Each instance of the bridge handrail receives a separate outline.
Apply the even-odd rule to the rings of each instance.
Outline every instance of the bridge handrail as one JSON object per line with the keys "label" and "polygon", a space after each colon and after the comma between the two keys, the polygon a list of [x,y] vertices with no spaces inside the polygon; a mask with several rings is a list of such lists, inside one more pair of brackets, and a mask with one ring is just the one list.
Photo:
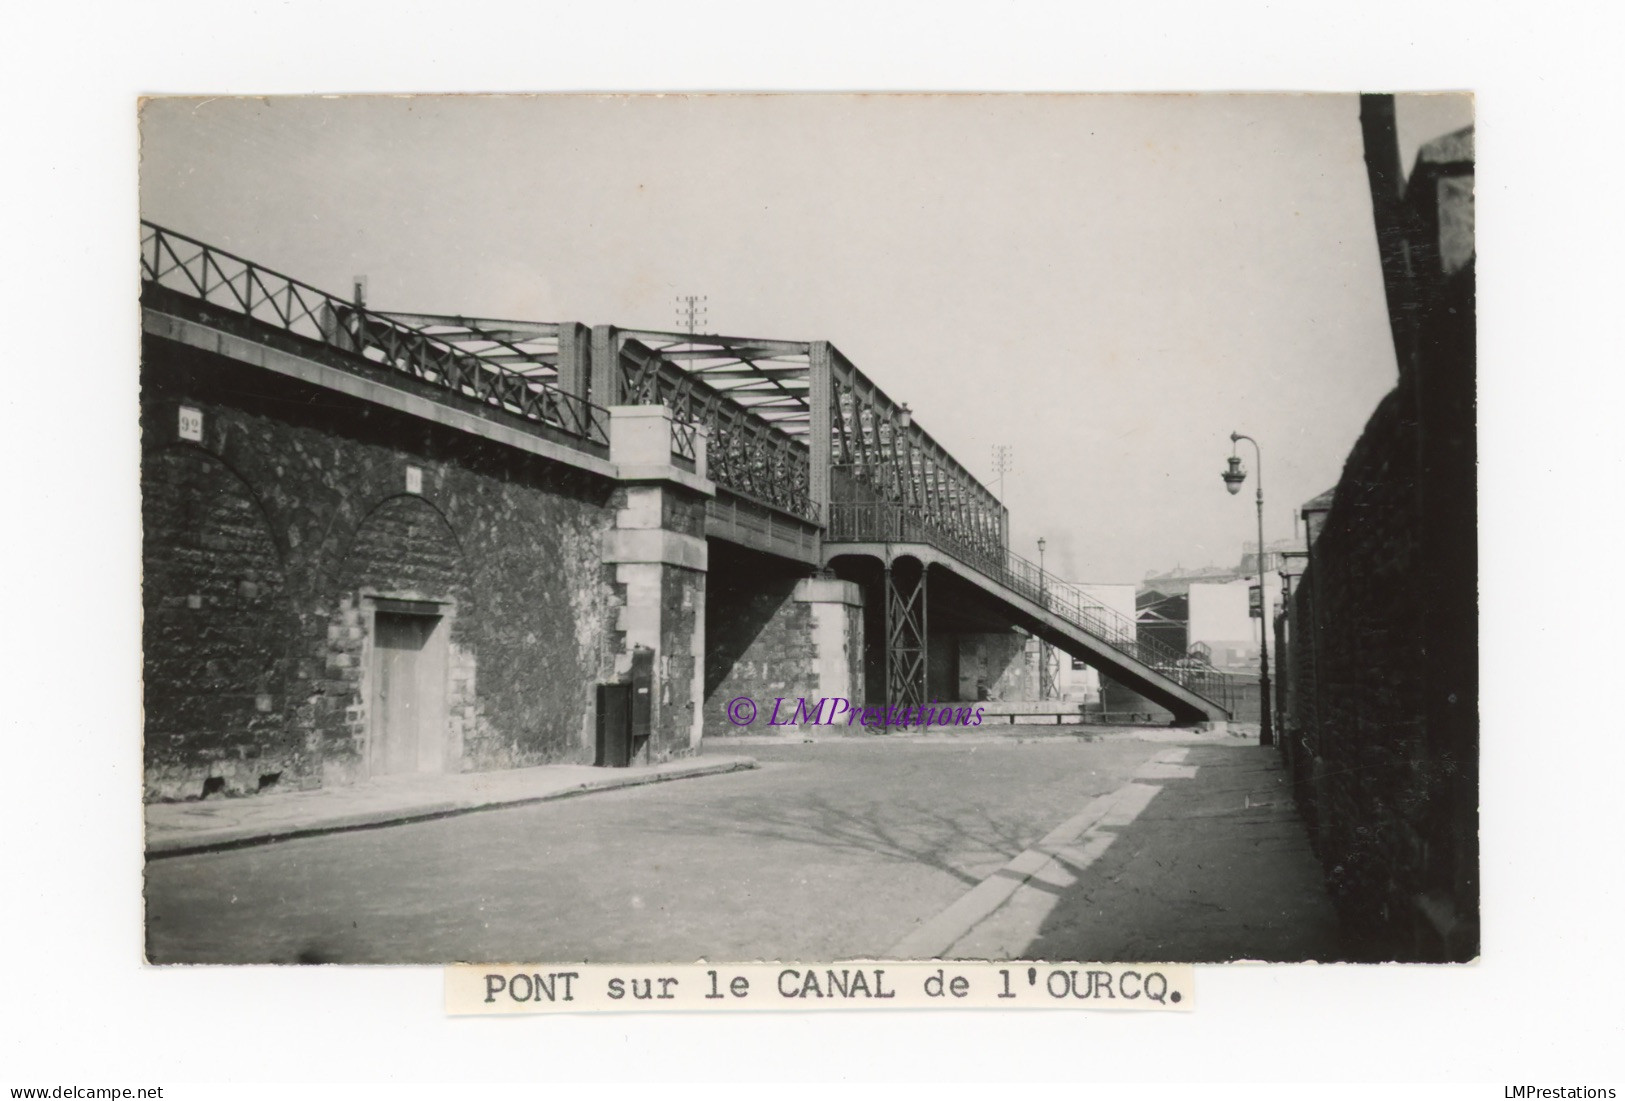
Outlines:
{"label": "bridge handrail", "polygon": [[992,579],[1187,688],[1212,698],[1200,689],[1227,675],[1202,661],[1154,639],[1140,637],[1136,622],[1095,600],[1031,562],[1007,550],[1000,553],[972,546],[931,522],[926,515],[893,502],[848,502],[830,504],[826,542],[922,542],[938,547]]}
{"label": "bridge handrail", "polygon": [[691,376],[641,341],[629,340],[621,348],[622,399],[630,404],[664,404],[673,414],[674,453],[693,461],[693,426],[704,427],[707,433],[707,476],[718,485],[817,524],[820,510],[811,498],[810,451],[805,443],[786,434],[756,413]]}
{"label": "bridge handrail", "polygon": [[699,424],[674,417],[670,420],[671,453],[677,460],[685,460],[688,467],[692,468],[697,464]]}
{"label": "bridge handrail", "polygon": [[419,328],[374,311],[173,230],[142,219],[141,259],[143,280],[352,355],[590,443],[608,446],[608,411],[560,388],[456,346]]}

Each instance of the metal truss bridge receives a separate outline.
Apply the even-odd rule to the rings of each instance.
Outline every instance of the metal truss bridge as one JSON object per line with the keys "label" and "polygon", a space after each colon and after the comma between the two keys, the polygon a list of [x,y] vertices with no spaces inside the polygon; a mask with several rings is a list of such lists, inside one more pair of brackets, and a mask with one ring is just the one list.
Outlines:
{"label": "metal truss bridge", "polygon": [[1013,622],[1171,710],[1182,721],[1225,718],[1223,676],[1205,663],[1140,635],[1135,623],[1008,550],[1008,512],[1000,501],[886,393],[828,341],[796,341],[374,310],[150,222],[142,222],[141,252],[144,302],[176,301],[230,315],[376,370],[400,373],[573,448],[607,456],[610,405],[663,404],[672,411],[672,462],[694,471],[703,431],[706,474],[718,488],[707,512],[707,535],[816,567],[853,555],[877,558],[883,566],[886,700],[897,707],[926,705],[927,579],[933,569],[955,576],[1001,607]]}

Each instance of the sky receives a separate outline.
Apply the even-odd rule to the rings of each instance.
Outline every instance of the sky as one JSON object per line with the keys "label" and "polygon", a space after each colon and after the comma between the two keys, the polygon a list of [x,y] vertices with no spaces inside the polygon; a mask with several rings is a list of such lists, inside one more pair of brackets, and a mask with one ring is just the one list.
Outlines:
{"label": "sky", "polygon": [[[1233,564],[1255,536],[1254,478],[1233,498],[1219,479],[1235,429],[1262,445],[1266,539],[1294,535],[1294,507],[1336,483],[1344,458],[1394,376],[1354,95],[565,96],[152,99],[142,110],[141,215],[338,293],[365,273],[370,305],[386,309],[672,329],[678,294],[706,294],[711,333],[833,342],[990,486],[994,445],[1011,445],[1015,468],[1003,480],[1014,551],[1034,559],[1042,536],[1051,570],[1074,581],[1129,582],[1170,568]],[[1472,122],[1467,96],[1401,97],[1401,149],[1408,166],[1419,143]]]}

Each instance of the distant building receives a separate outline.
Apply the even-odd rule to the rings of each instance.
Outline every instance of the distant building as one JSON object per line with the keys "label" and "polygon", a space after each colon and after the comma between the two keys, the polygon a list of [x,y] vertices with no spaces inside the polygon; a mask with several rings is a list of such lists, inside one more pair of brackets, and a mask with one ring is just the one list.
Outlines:
{"label": "distant building", "polygon": [[[1086,601],[1102,605],[1128,624],[1133,624],[1136,619],[1136,586],[1131,583],[1109,583],[1073,582],[1065,586],[1074,590]],[[1057,679],[1057,688],[1063,699],[1086,704],[1096,704],[1101,700],[1102,684],[1099,672],[1078,659],[1063,657]]]}
{"label": "distant building", "polygon": [[[1217,668],[1256,671],[1259,659],[1260,634],[1264,620],[1251,614],[1251,590],[1257,585],[1255,580],[1246,576],[1224,583],[1192,584],[1189,593],[1188,649],[1201,645],[1207,660]],[[1279,605],[1282,587],[1278,572],[1270,572],[1265,575],[1265,606],[1274,609]]]}
{"label": "distant building", "polygon": [[[1137,617],[1141,639],[1153,639],[1186,654],[1199,650],[1200,655],[1218,668],[1256,670],[1264,618],[1251,614],[1250,591],[1257,583],[1258,543],[1248,541],[1236,566],[1209,566],[1189,569],[1181,567],[1145,577],[1137,598]],[[1274,612],[1283,600],[1280,573],[1287,565],[1286,553],[1302,549],[1301,535],[1267,541],[1264,556],[1264,606]]]}
{"label": "distant building", "polygon": [[1184,595],[1192,583],[1233,580],[1238,574],[1234,567],[1207,566],[1196,568],[1176,567],[1172,570],[1156,574],[1148,574],[1140,586],[1141,595],[1154,591],[1164,597]]}
{"label": "distant building", "polygon": [[[1283,567],[1285,552],[1301,549],[1303,539],[1295,532],[1291,538],[1282,538],[1268,541],[1266,545],[1264,568],[1266,572],[1277,572]],[[1243,555],[1237,568],[1238,576],[1246,576],[1255,575],[1258,571],[1257,561],[1258,555],[1256,542],[1243,543]]]}
{"label": "distant building", "polygon": [[1139,637],[1157,642],[1179,653],[1189,653],[1188,594],[1167,594],[1154,589],[1140,593],[1137,600],[1137,616]]}
{"label": "distant building", "polygon": [[[1142,601],[1147,593],[1155,592],[1165,596],[1185,595],[1192,584],[1221,584],[1256,574],[1257,546],[1255,540],[1243,543],[1243,554],[1235,566],[1176,567],[1163,573],[1147,574],[1139,589]],[[1269,540],[1266,545],[1265,569],[1271,572],[1279,570],[1286,552],[1301,549],[1302,537],[1295,534],[1290,537]]]}

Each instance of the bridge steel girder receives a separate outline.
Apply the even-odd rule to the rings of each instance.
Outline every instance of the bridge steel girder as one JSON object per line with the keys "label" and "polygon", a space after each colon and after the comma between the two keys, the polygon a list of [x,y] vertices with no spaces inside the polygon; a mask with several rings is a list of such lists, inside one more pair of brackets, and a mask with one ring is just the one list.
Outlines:
{"label": "bridge steel girder", "polygon": [[805,380],[808,345],[802,343],[639,331],[597,325],[592,340],[592,391],[612,396],[616,404],[663,404],[680,424],[706,428],[708,477],[736,497],[814,525],[822,524],[823,513],[815,501],[808,443],[796,433],[806,431],[800,379]]}
{"label": "bridge steel girder", "polygon": [[705,531],[708,538],[713,538],[790,560],[815,569],[821,566],[821,529],[816,525],[719,487],[716,497],[707,502]]}
{"label": "bridge steel girder", "polygon": [[825,542],[824,549],[826,565],[837,557],[850,555],[875,557],[885,562],[904,556],[920,560],[924,572],[937,566],[970,583],[1010,609],[1013,622],[1034,632],[1041,639],[1101,670],[1122,685],[1169,709],[1179,724],[1229,720],[1229,711],[1024,595],[997,582],[951,554],[925,543]]}
{"label": "bridge steel girder", "polygon": [[912,413],[892,399],[829,342],[813,343],[809,395],[813,411],[810,437],[821,458],[827,445],[828,485],[820,485],[827,523],[833,508],[848,504],[892,503],[978,553],[999,556],[1007,550],[1007,510],[992,493],[913,420]]}
{"label": "bridge steel girder", "polygon": [[883,585],[885,613],[885,702],[888,708],[923,708],[927,702],[927,566],[921,561],[917,581],[909,583],[906,569],[904,578],[899,580],[896,561],[884,560]]}

